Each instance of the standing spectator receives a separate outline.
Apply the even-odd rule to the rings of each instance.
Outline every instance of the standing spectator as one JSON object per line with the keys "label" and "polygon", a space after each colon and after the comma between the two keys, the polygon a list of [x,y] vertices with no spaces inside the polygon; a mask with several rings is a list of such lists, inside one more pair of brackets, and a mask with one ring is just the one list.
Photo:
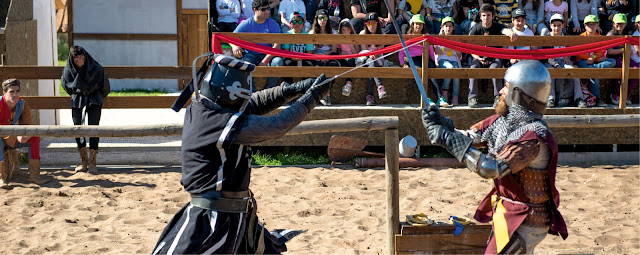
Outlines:
{"label": "standing spectator", "polygon": [[570,8],[571,16],[570,14],[571,22],[569,23],[568,30],[569,34],[574,35],[579,35],[585,31],[583,22],[585,17],[588,15],[598,15],[598,0],[571,0],[570,4]]}
{"label": "standing spectator", "polygon": [[[396,32],[391,20],[392,16],[390,12],[387,12],[387,18],[382,18],[382,0],[350,0],[350,5],[352,17],[354,17],[350,21],[355,30],[355,32],[359,34],[365,27],[365,22],[367,18],[369,13],[376,13],[378,17],[378,22],[377,26],[381,28],[382,33],[387,34],[395,34]],[[389,6],[388,10],[391,10],[395,8],[395,1],[389,1]]]}
{"label": "standing spectator", "polygon": [[[461,67],[461,52],[441,46],[434,46],[435,60],[438,64],[438,68],[446,68],[448,69]],[[449,17],[443,18],[440,34],[443,35],[453,35],[455,28],[455,24],[453,18]],[[444,79],[441,87],[442,91],[442,97],[439,98],[437,104],[441,107],[446,107],[450,105],[447,103],[448,95],[447,89],[448,90],[451,79]],[[453,79],[451,105],[457,105],[459,104],[458,100],[459,92],[460,79]]]}
{"label": "standing spectator", "polygon": [[314,19],[316,14],[317,6],[316,0],[304,0],[305,5],[306,9],[306,17],[305,17],[307,22],[312,23]]}
{"label": "standing spectator", "polygon": [[239,24],[246,19],[253,17],[254,15],[252,4],[253,4],[253,0],[240,0],[241,2],[242,10],[238,23]]}
{"label": "standing spectator", "polygon": [[518,4],[519,8],[526,12],[526,24],[529,29],[536,34],[544,36],[549,34],[549,30],[545,24],[544,19],[544,0],[519,0]]}
{"label": "standing spectator", "polygon": [[481,6],[486,3],[493,5],[494,4],[493,0],[460,0],[460,5],[462,8],[463,20],[460,24],[460,34],[464,35],[468,35],[470,30],[476,23],[480,22],[480,18],[478,14]]}
{"label": "standing spectator", "polygon": [[551,0],[545,3],[545,20],[550,20],[551,18],[554,14],[559,14],[563,15],[564,19],[564,24],[567,24],[568,18],[568,3],[563,0]]}
{"label": "standing spectator", "polygon": [[[569,105],[572,99],[579,108],[586,108],[587,106],[583,98],[580,80],[576,78],[574,79],[551,79],[551,89],[548,101],[547,102],[547,107],[554,107],[556,104],[556,99],[558,99],[558,106],[564,107]],[[551,30],[550,36],[563,36],[564,20],[564,16],[560,14],[554,14],[549,21]],[[567,57],[552,58],[548,59],[546,65],[547,68],[576,68],[570,57],[566,56]],[[563,48],[566,46],[553,46],[553,48]]]}
{"label": "standing spectator", "polygon": [[496,15],[495,13],[495,18],[499,21],[497,22],[504,25],[507,27],[511,27],[511,15],[513,11],[519,7],[518,4],[518,0],[494,0],[495,4],[494,3]]}
{"label": "standing spectator", "polygon": [[[381,99],[387,96],[387,94],[382,83],[380,79],[375,77],[373,78],[367,78],[367,88],[366,105],[369,106],[375,105],[373,95],[373,91],[376,86],[377,88],[378,95],[380,99]],[[365,22],[366,28],[361,31],[360,34],[382,34],[381,28],[379,26],[379,16],[375,13],[369,13],[367,17]],[[360,63],[368,63],[368,67],[381,67],[386,65],[384,59],[380,59],[381,55],[371,55],[367,57],[358,57]],[[364,51],[374,51],[380,49],[384,47],[383,45],[377,45],[373,44],[371,45],[361,45],[361,49]]]}
{"label": "standing spectator", "polygon": [[[411,18],[415,15],[420,15],[424,17],[426,13],[426,8],[428,5],[428,0],[401,0],[397,6],[396,11],[396,20],[401,30],[401,34],[406,34],[410,30],[410,26],[409,22]],[[433,31],[432,24],[425,24],[427,31]]]}
{"label": "standing spectator", "polygon": [[[280,28],[277,23],[273,19],[269,18],[270,13],[269,0],[254,0],[252,6],[255,15],[239,24],[234,33],[280,33]],[[258,66],[265,66],[270,63],[274,56],[270,54],[264,54],[257,52],[244,49],[231,43],[233,53],[236,58],[239,58]],[[267,88],[278,86],[279,77],[268,77]],[[280,44],[274,43],[276,44],[259,44],[265,46],[272,47],[276,49],[280,49]]]}
{"label": "standing spectator", "polygon": [[439,33],[442,20],[446,17],[451,17],[455,20],[457,18],[458,12],[457,7],[456,0],[430,0],[426,8],[426,20],[432,24],[434,34],[435,33]]}
{"label": "standing spectator", "polygon": [[[31,137],[27,136],[6,136],[0,138],[0,188],[5,189],[9,189],[9,184],[18,167],[18,152],[16,148],[25,147],[29,148],[28,158],[29,172],[29,182],[41,185],[47,183],[39,178],[40,168],[40,138],[35,136]],[[0,99],[0,125],[33,125],[30,108],[24,100],[20,98],[20,82],[16,79],[7,79],[2,84],[3,95]],[[11,164],[4,165],[4,155],[13,157],[6,160],[11,160],[15,164],[16,168],[9,165]],[[15,153],[9,153],[10,150]]]}
{"label": "standing spectator", "polygon": [[[519,36],[534,36],[533,32],[525,26],[526,22],[526,18],[527,14],[523,9],[516,9],[512,14],[512,23],[513,27],[510,29]],[[535,49],[537,47],[525,46],[519,46],[514,49],[528,50]],[[510,59],[510,65],[512,65],[523,60],[524,59]],[[513,49],[515,48],[513,46],[509,46],[508,49]]]}
{"label": "standing spectator", "polygon": [[[104,73],[103,67],[96,61],[91,56],[85,49],[79,46],[72,46],[69,51],[69,56],[61,78],[62,85],[64,89],[71,97],[71,109],[74,125],[83,125],[85,117],[88,114],[88,125],[99,125],[104,98],[110,93],[110,84],[108,79]],[[76,167],[74,171],[82,171],[97,172],[97,164],[96,159],[99,147],[99,137],[89,137],[90,156],[87,156],[86,141],[86,137],[75,138],[82,162],[82,164]]]}
{"label": "standing spectator", "polygon": [[[297,13],[302,16],[303,20],[305,20],[306,14],[306,8],[302,0],[281,0],[279,7],[279,13],[281,25],[281,33],[285,33],[294,28],[292,24],[291,24],[289,19],[293,13]],[[310,26],[309,24],[305,24],[304,29],[307,30]]]}
{"label": "standing spectator", "polygon": [[[614,14],[613,23],[613,27],[607,34],[607,36],[625,35],[629,35],[627,27],[627,18],[625,14],[621,13]],[[616,63],[616,67],[621,68],[623,63],[624,44],[608,50],[607,51],[607,56],[615,59]],[[619,98],[621,81],[618,82],[617,88],[611,94],[611,99],[612,103],[617,105],[619,102]],[[630,92],[637,86],[638,80],[634,79],[629,81],[628,85],[627,98],[627,104],[631,104],[629,97]],[[630,61],[630,68],[638,68],[638,62],[632,58]],[[632,55],[638,55],[632,52],[631,56]]]}
{"label": "standing spectator", "polygon": [[[601,51],[582,54],[577,56],[578,66],[582,68],[610,68],[615,67],[616,63],[614,59],[608,58],[606,56],[606,49]],[[584,22],[586,31],[579,36],[600,36],[600,34],[596,31],[598,26],[599,21],[596,15],[589,15],[585,17]],[[590,88],[591,93],[596,97],[596,106],[603,107],[607,106],[606,102],[601,98],[600,89],[600,84],[599,79],[590,79],[591,83]]]}
{"label": "standing spectator", "polygon": [[[468,35],[506,35],[510,37],[511,41],[515,41],[517,39],[518,35],[514,33],[503,25],[498,23],[494,19],[495,10],[492,4],[483,4],[480,9],[480,15],[481,23],[473,27]],[[472,54],[473,59],[470,68],[500,68],[503,66],[502,59],[498,59]],[[472,108],[476,108],[478,103],[477,101],[478,89],[478,79],[469,79],[469,83],[468,106]],[[502,79],[492,79],[493,85],[493,94],[494,98],[493,107],[495,108],[500,101],[500,96],[499,92],[503,86]]]}
{"label": "standing spectator", "polygon": [[233,32],[237,26],[238,22],[241,12],[241,6],[238,0],[216,0],[216,9],[218,13],[218,29],[222,32]]}
{"label": "standing spectator", "polygon": [[[417,14],[412,17],[410,21],[410,28],[407,34],[410,35],[427,35],[429,31],[427,30],[425,25],[425,21],[421,15]],[[422,68],[422,63],[423,45],[419,43],[408,47],[409,54],[414,63],[417,68]],[[398,53],[400,64],[403,68],[410,68],[409,58],[406,55],[405,50],[400,50]],[[431,79],[433,87],[437,98],[442,98],[442,91],[436,79]],[[428,64],[428,68],[435,68],[435,56],[434,52],[433,47],[429,47],[429,54],[430,56]],[[435,105],[434,101],[427,97],[427,105]],[[447,107],[449,105],[442,105],[443,107]]]}
{"label": "standing spectator", "polygon": [[[337,48],[339,55],[347,55],[354,54],[360,51],[360,45],[350,44],[339,44]],[[355,34],[355,32],[351,24],[348,19],[343,19],[339,25],[339,32],[344,35]],[[348,77],[346,83],[342,88],[342,92],[343,96],[350,96],[352,89],[352,78]],[[347,59],[340,59],[339,61],[341,66],[346,67],[355,67],[355,58],[349,58]]]}
{"label": "standing spectator", "polygon": [[[327,11],[323,9],[316,10],[316,17],[312,26],[312,28],[309,32],[309,34],[334,34],[334,32],[329,24],[329,15]],[[320,45],[314,45],[314,54],[325,55],[333,55],[337,54],[337,49],[335,44],[324,44]],[[321,66],[340,66],[339,61],[335,60],[318,60],[314,65]],[[326,97],[320,101],[324,105],[331,105],[330,96],[329,92]],[[333,80],[329,83],[333,86]]]}
{"label": "standing spectator", "polygon": [[343,0],[320,0],[319,4],[317,9],[322,9],[327,10],[327,14],[329,15],[329,20],[330,24],[333,29],[338,30],[338,34],[340,32],[338,28],[340,22],[345,18],[344,4]]}
{"label": "standing spectator", "polygon": [[[313,66],[314,64],[312,60],[307,60],[292,58],[274,57],[271,63],[272,66]],[[291,15],[289,22],[294,27],[285,33],[292,34],[307,34],[304,30],[304,23],[306,22],[302,15],[300,15],[294,11]],[[311,44],[297,44],[282,44],[282,49],[300,53],[313,53],[314,46]],[[284,78],[284,82],[293,83],[293,79],[289,77],[290,78]]]}
{"label": "standing spectator", "polygon": [[632,17],[633,15],[632,3],[627,0],[601,0],[598,10],[599,10],[598,15],[601,21],[600,26],[602,33],[608,33],[612,28],[612,21],[615,14],[620,13],[624,14],[628,17]]}

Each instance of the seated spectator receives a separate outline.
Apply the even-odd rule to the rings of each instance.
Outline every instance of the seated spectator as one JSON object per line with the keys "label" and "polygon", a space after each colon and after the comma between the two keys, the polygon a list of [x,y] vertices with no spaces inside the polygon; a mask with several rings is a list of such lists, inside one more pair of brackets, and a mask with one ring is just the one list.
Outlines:
{"label": "seated spectator", "polygon": [[[441,46],[434,46],[435,60],[438,64],[438,68],[461,68],[461,52]],[[440,35],[454,35],[455,27],[454,19],[450,17],[445,17],[442,22],[441,27]],[[442,95],[438,100],[437,105],[441,107],[447,107],[450,105],[447,103],[448,95],[448,89],[452,79],[444,79],[441,87]],[[457,105],[459,104],[458,100],[460,79],[453,79],[451,105]]]}
{"label": "seated spectator", "polygon": [[[533,32],[528,28],[526,26],[526,19],[527,13],[522,9],[516,9],[512,14],[512,26],[511,30],[519,36],[534,36]],[[515,47],[515,49],[526,50],[537,49],[537,47],[525,46],[519,46]],[[510,65],[512,65],[523,60],[524,59],[510,59]],[[514,49],[514,48],[513,46],[508,46],[509,49]]]}
{"label": "seated spectator", "polygon": [[[281,0],[279,7],[279,19],[281,23],[281,32],[286,33],[293,28],[292,24],[291,24],[289,19],[293,13],[298,13],[305,21],[306,13],[306,8],[302,0]],[[303,29],[307,31],[310,27],[310,24],[305,22]]]}
{"label": "seated spectator", "polygon": [[583,22],[585,17],[588,15],[598,15],[598,0],[571,0],[570,5],[570,16],[571,22],[569,23],[568,30],[569,34],[574,35],[579,35],[585,31]]}
{"label": "seated spectator", "polygon": [[[607,36],[625,35],[629,34],[627,27],[627,18],[625,14],[621,13],[616,13],[613,18],[613,26],[611,30],[607,33]],[[623,63],[622,64],[624,49],[624,45],[621,45],[608,50],[607,51],[607,56],[615,59],[616,63],[616,67],[621,68]],[[621,81],[619,81],[616,90],[611,93],[611,99],[612,103],[617,105],[619,103],[620,89]],[[627,97],[627,104],[631,104],[629,97],[630,92],[637,86],[638,81],[637,79],[629,80],[628,86]],[[637,68],[639,63],[632,58],[630,61],[630,68]]]}
{"label": "seated spectator", "polygon": [[[378,96],[381,99],[387,96],[387,94],[382,83],[380,79],[375,77],[373,78],[367,78],[367,88],[366,105],[369,106],[375,105],[373,94],[374,86],[377,87]],[[365,23],[367,27],[361,31],[360,34],[382,34],[381,28],[378,26],[379,22],[379,16],[375,13],[368,13]],[[361,57],[358,58],[359,64],[366,64],[370,67],[381,67],[386,65],[384,59],[380,59],[381,55],[369,55],[371,56]],[[384,45],[378,45],[373,44],[369,45],[361,45],[362,51],[374,51],[380,49],[384,47]]]}
{"label": "seated spectator", "polygon": [[470,30],[475,24],[480,22],[480,18],[478,14],[481,6],[486,3],[493,5],[494,4],[493,0],[460,0],[460,5],[462,8],[462,13],[464,16],[459,26],[460,30],[460,34],[464,35],[468,35]]}
{"label": "seated spectator", "polygon": [[512,27],[511,26],[511,15],[513,11],[519,7],[518,4],[518,0],[494,0],[494,4],[495,12],[494,17],[497,19],[498,23],[503,25],[508,28]]}
{"label": "seated spectator", "polygon": [[241,6],[238,0],[216,0],[216,8],[218,15],[218,21],[217,28],[222,32],[233,32],[237,26],[241,11]]}
{"label": "seated spectator", "polygon": [[455,20],[457,18],[458,12],[457,7],[456,0],[431,0],[426,8],[426,20],[432,24],[433,30],[436,34],[440,32],[440,28],[442,20],[446,17],[451,17]]}
{"label": "seated spectator", "polygon": [[[509,36],[511,41],[515,41],[518,36],[516,33],[495,21],[493,17],[495,12],[493,5],[485,4],[480,7],[480,15],[481,23],[473,27],[468,35],[505,35]],[[502,59],[498,59],[472,54],[473,59],[470,68],[500,68],[503,66]],[[469,79],[469,83],[468,106],[472,108],[476,108],[478,103],[477,101],[478,89],[478,79]],[[503,86],[502,79],[496,79],[492,79],[493,85],[493,93],[494,99],[493,106],[495,109],[500,101],[500,96],[499,92]]]}
{"label": "seated spectator", "polygon": [[[547,107],[552,107],[556,106],[556,100],[557,98],[557,106],[566,107],[573,101],[579,108],[583,108],[587,107],[583,97],[580,80],[576,78],[574,79],[551,79],[551,89],[548,101],[547,102]],[[550,36],[563,36],[564,20],[564,16],[560,14],[554,14],[549,22],[551,29]],[[552,58],[548,59],[546,64],[547,68],[576,68],[576,67],[568,56],[566,57]],[[566,46],[555,46],[552,48],[563,48]]]}
{"label": "seated spectator", "polygon": [[[375,0],[351,0],[350,5],[352,17],[353,17],[350,22],[354,28],[356,33],[358,34],[363,30],[365,26],[365,22],[367,18],[369,13],[376,13],[378,16],[378,22],[377,26],[381,28],[382,33],[387,34],[395,34],[396,32],[391,20],[389,19],[393,18],[390,12],[387,12],[387,17],[385,18],[382,17],[382,5],[383,1]],[[395,1],[391,1],[387,2],[391,5],[388,9],[392,10],[395,6]],[[362,6],[363,2],[365,6]]]}
{"label": "seated spectator", "polygon": [[[409,20],[415,15],[420,15],[424,18],[426,13],[426,8],[428,5],[428,0],[400,0],[397,6],[396,11],[396,20],[401,30],[401,34],[406,34],[410,29]],[[427,31],[433,31],[433,28],[431,24],[425,24]]]}
{"label": "seated spectator", "polygon": [[[355,54],[360,52],[360,45],[350,44],[339,44],[337,48],[339,55],[348,55]],[[355,32],[351,24],[348,19],[343,19],[339,25],[339,32],[344,35],[355,34]],[[342,88],[342,92],[343,96],[350,96],[352,89],[352,78],[347,78],[346,84]],[[355,67],[356,58],[350,58],[348,59],[340,59],[339,61],[341,66],[346,67]]]}
{"label": "seated spectator", "polygon": [[[311,60],[307,60],[292,58],[274,57],[271,62],[271,66],[314,66],[314,62]],[[299,13],[293,12],[289,21],[293,28],[285,33],[292,34],[307,34],[304,30],[304,23],[306,22],[302,15],[297,14]],[[314,46],[311,44],[282,44],[281,47],[284,50],[289,50],[293,52],[304,53],[313,53]],[[284,78],[284,82],[293,83],[293,78]]]}
{"label": "seated spectator", "polygon": [[[596,52],[592,52],[587,54],[577,55],[578,66],[582,68],[610,68],[615,67],[616,63],[614,59],[608,58],[606,56],[606,50]],[[598,26],[599,21],[597,17],[593,15],[589,15],[585,17],[584,22],[586,31],[579,36],[600,36],[600,34],[596,31]],[[591,92],[596,98],[596,106],[603,107],[607,106],[606,102],[601,98],[600,89],[600,84],[599,79],[590,79],[591,83],[589,87]]]}
{"label": "seated spectator", "polygon": [[[253,8],[254,16],[246,20],[239,24],[234,33],[280,33],[280,28],[277,23],[273,19],[269,18],[270,13],[269,0],[254,0],[252,8]],[[246,50],[234,44],[230,44],[232,47],[233,55],[236,57],[259,66],[265,66],[270,63],[274,56],[269,54],[263,54],[258,52]],[[268,80],[267,88],[269,88],[277,86],[279,81],[279,77],[269,77]],[[278,49],[280,48],[280,44],[260,44],[262,45],[272,47]]]}
{"label": "seated spectator", "polygon": [[[0,138],[0,149],[2,149],[2,153],[0,153],[0,188],[4,189],[8,189],[12,177],[19,168],[19,154],[16,148],[23,147],[28,147],[29,151],[28,155],[29,161],[29,182],[41,185],[47,182],[39,179],[40,167],[40,138],[35,136],[31,137],[27,136],[6,136]],[[3,95],[0,100],[0,125],[33,125],[30,108],[26,102],[20,98],[20,82],[15,79],[9,79],[2,82]],[[13,158],[6,160],[11,160],[16,167],[9,166],[4,164],[4,154],[10,150],[14,150],[14,153],[7,153],[7,155],[12,155]]]}
{"label": "seated spectator", "polygon": [[613,24],[612,20],[613,20],[615,14],[619,13],[623,13],[628,17],[632,17],[633,11],[633,5],[630,0],[600,0],[600,4],[598,10],[598,16],[600,21],[600,27],[603,34],[608,33],[612,28]]}
{"label": "seated spectator", "polygon": [[[564,19],[564,24],[567,24],[569,7],[568,6],[567,2],[563,0],[551,0],[547,2],[546,1],[544,9],[545,13],[545,19],[546,21],[550,20],[552,15],[556,14],[560,14],[563,15]],[[547,26],[550,24],[546,24]]]}
{"label": "seated spectator", "polygon": [[[329,24],[328,15],[329,15],[327,11],[323,9],[316,10],[316,17],[313,24],[309,34],[334,34],[333,30]],[[337,48],[335,44],[323,44],[319,45],[314,45],[314,54],[325,55],[333,55],[337,54]],[[318,60],[314,62],[316,66],[340,66],[339,61],[335,60]],[[323,105],[331,105],[330,96],[330,92],[325,98],[320,101]],[[333,81],[329,83],[333,84]]]}
{"label": "seated spectator", "polygon": [[329,23],[334,30],[338,30],[338,34],[340,32],[338,28],[340,23],[345,17],[344,4],[343,0],[320,0],[319,4],[317,9],[322,9],[327,10],[327,14],[329,15]]}
{"label": "seated spectator", "polygon": [[544,0],[519,0],[518,4],[519,8],[525,11],[526,15],[526,25],[530,30],[536,34],[544,36],[549,34],[549,30],[545,24],[544,19]]}

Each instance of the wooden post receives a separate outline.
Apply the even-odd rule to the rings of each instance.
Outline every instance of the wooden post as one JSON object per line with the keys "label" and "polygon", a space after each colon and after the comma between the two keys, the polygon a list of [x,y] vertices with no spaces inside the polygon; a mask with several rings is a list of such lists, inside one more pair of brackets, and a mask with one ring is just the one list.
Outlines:
{"label": "wooden post", "polygon": [[[625,43],[624,47],[622,65],[622,76],[620,89],[619,94],[619,109],[626,109],[626,101],[628,89],[629,77],[630,58],[631,48],[631,43]],[[625,36],[628,37],[630,36]]]}
{"label": "wooden post", "polygon": [[395,235],[399,233],[399,167],[398,128],[385,130],[385,159],[386,179],[387,201],[387,254],[395,254]]}
{"label": "wooden post", "polygon": [[[426,96],[427,94],[428,96],[428,89],[429,79],[428,74],[429,52],[429,43],[426,39],[423,43],[422,65],[422,85],[424,88]],[[424,108],[426,105],[425,99],[421,97],[421,108]]]}
{"label": "wooden post", "polygon": [[67,34],[68,42],[68,46],[71,47],[75,45],[73,33],[74,33],[73,18],[73,0],[67,0],[66,6],[68,14],[67,23],[68,23]]}

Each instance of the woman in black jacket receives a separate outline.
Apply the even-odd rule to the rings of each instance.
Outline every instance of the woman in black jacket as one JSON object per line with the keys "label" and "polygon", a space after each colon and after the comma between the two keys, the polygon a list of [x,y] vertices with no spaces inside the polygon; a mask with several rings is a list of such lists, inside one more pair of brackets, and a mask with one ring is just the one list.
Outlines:
{"label": "woman in black jacket", "polygon": [[[79,46],[74,46],[70,48],[68,61],[63,71],[62,78],[62,84],[64,89],[71,97],[72,118],[75,125],[80,125],[84,124],[85,115],[88,115],[88,125],[99,125],[103,101],[110,91],[110,85],[109,81],[104,73],[103,67],[88,54],[85,49]],[[96,161],[99,139],[98,137],[90,137],[89,141],[90,145],[90,155],[87,155],[86,141],[86,137],[76,138],[76,143],[83,163],[75,168],[76,171],[82,171],[97,172]],[[83,108],[87,108],[83,115]]]}

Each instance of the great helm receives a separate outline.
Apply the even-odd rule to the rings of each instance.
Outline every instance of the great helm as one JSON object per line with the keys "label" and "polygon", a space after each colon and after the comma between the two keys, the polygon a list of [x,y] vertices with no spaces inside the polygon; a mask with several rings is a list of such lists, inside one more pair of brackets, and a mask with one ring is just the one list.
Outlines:
{"label": "great helm", "polygon": [[508,83],[509,87],[506,99],[506,105],[511,106],[514,104],[518,104],[538,114],[544,114],[551,89],[551,79],[548,71],[543,64],[536,60],[526,60],[517,63],[507,69],[504,79]]}
{"label": "great helm", "polygon": [[213,63],[205,75],[200,86],[200,93],[223,108],[229,108],[235,110],[239,110],[250,97],[253,89],[253,79],[250,73],[255,69],[255,65],[245,61],[228,56],[219,54],[213,55]]}

